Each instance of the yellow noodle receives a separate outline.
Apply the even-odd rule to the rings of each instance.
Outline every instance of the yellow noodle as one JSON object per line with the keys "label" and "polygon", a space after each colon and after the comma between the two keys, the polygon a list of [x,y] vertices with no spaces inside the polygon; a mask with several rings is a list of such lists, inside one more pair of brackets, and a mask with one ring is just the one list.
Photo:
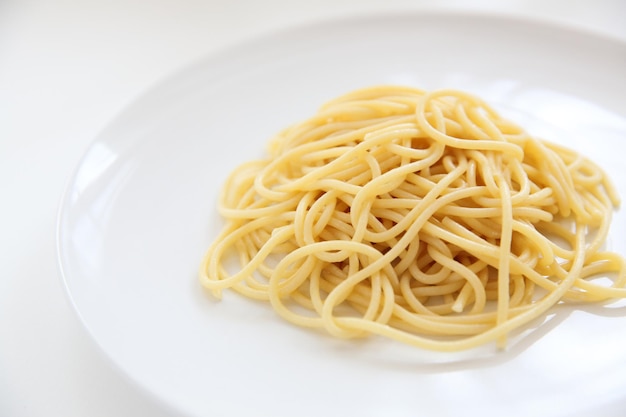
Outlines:
{"label": "yellow noodle", "polygon": [[422,348],[446,351],[469,349],[492,341],[502,349],[508,335],[562,303],[601,302],[626,296],[626,262],[621,255],[603,250],[613,209],[619,205],[617,192],[606,175],[596,164],[574,151],[529,135],[475,96],[456,90],[425,91],[401,86],[378,86],[355,91],[326,103],[314,116],[281,132],[270,142],[268,159],[246,163],[229,175],[217,205],[227,224],[208,249],[200,268],[200,282],[217,297],[228,287],[250,298],[269,301],[278,314],[290,322],[302,326],[323,329],[333,336],[347,338],[380,335]]}

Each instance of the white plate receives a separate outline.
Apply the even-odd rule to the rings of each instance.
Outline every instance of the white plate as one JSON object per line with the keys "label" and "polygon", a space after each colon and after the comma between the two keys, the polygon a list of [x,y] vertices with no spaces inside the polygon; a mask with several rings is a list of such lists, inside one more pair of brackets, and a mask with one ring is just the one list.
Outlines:
{"label": "white plate", "polygon": [[[539,328],[503,353],[490,349],[454,354],[425,352],[390,341],[374,338],[364,341],[335,340],[320,333],[297,328],[277,317],[269,306],[227,292],[221,304],[200,289],[195,273],[204,251],[221,224],[215,209],[216,194],[227,173],[239,163],[262,154],[267,138],[285,126],[312,114],[323,101],[355,88],[380,83],[405,83],[428,89],[446,87],[465,89],[498,103],[538,131],[543,129],[556,140],[570,145],[601,163],[615,180],[622,195],[626,196],[625,168],[621,143],[626,136],[626,44],[537,22],[478,15],[416,14],[331,22],[274,34],[217,54],[160,84],[118,117],[90,146],[68,187],[60,212],[58,237],[60,266],[72,303],[90,333],[106,353],[129,377],[168,405],[191,416],[373,416],[414,416],[491,415],[522,416],[621,415],[626,406],[626,308],[623,304],[579,310],[558,309]],[[609,245],[626,254],[626,211],[616,213]]]}

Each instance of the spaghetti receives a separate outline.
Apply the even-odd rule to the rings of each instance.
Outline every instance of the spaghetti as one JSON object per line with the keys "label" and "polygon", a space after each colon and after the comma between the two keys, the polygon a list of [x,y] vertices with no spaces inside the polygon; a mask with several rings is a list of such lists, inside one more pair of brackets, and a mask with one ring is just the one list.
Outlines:
{"label": "spaghetti", "polygon": [[[493,341],[503,348],[509,333],[546,313],[551,307],[564,302],[598,302],[626,296],[626,263],[621,256],[603,249],[613,209],[620,204],[616,191],[600,168],[577,152],[531,136],[499,115],[479,98],[453,89],[430,92],[405,87],[381,86],[355,91],[327,103],[314,116],[283,131],[269,143],[269,158],[240,165],[229,177],[220,196],[219,211],[227,223],[207,251],[201,266],[200,281],[219,298],[223,289],[230,288],[250,298],[269,301],[279,315],[297,325],[323,329],[337,337],[359,337],[376,334],[427,349],[450,351],[468,349]],[[594,280],[598,275],[612,280],[608,286]]]}

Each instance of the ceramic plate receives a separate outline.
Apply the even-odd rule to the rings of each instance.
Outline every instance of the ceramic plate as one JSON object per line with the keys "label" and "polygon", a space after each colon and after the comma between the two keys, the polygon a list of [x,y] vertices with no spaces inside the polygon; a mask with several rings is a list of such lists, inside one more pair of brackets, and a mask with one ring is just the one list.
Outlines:
{"label": "ceramic plate", "polygon": [[[322,333],[298,328],[280,319],[268,305],[249,300],[227,291],[222,302],[215,302],[199,285],[196,272],[203,253],[222,223],[216,211],[216,196],[227,174],[239,163],[263,155],[266,141],[282,128],[311,115],[326,100],[359,87],[384,83],[405,84],[426,89],[455,88],[478,94],[535,131],[584,153],[604,167],[626,197],[626,173],[622,144],[626,134],[626,44],[605,37],[528,20],[469,14],[413,14],[357,18],[290,29],[242,44],[208,58],[162,82],[129,107],[92,143],[79,165],[63,199],[58,226],[59,263],[71,302],[98,345],[132,380],[183,415],[194,416],[430,416],[480,415],[533,416],[621,415],[626,406],[626,304],[555,310],[534,326],[528,335],[500,353],[492,347],[454,354],[428,352],[378,338],[356,341],[336,340]],[[616,212],[608,245],[626,255],[626,210]]]}

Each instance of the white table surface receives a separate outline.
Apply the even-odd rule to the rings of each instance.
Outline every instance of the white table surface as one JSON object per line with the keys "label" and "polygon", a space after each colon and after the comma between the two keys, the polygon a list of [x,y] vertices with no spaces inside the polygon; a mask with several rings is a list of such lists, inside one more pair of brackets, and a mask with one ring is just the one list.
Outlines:
{"label": "white table surface", "polygon": [[165,76],[214,51],[269,31],[332,17],[416,9],[467,9],[520,15],[570,25],[626,40],[626,2],[619,0],[532,0],[498,1],[318,0],[303,1],[275,0],[151,0],[86,0],[1,0],[0,5],[0,416],[169,416],[173,415],[111,364],[87,334],[68,302],[58,274],[55,241],[55,223],[61,194],[81,155],[98,132],[132,100]]}

